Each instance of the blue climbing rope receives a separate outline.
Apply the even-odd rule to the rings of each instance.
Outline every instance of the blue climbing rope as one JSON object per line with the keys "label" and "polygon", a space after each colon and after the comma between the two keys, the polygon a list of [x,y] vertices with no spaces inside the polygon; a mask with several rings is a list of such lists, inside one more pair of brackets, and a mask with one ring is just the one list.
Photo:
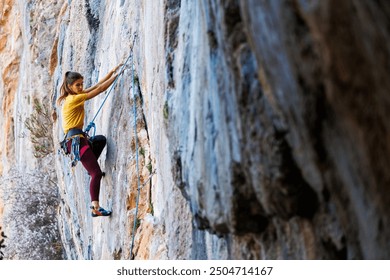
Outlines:
{"label": "blue climbing rope", "polygon": [[[137,186],[136,207],[134,221],[133,225],[131,245],[130,252],[130,258],[133,259],[133,253],[135,234],[137,224],[137,220],[139,205],[140,190],[146,183],[146,182],[150,180],[155,171],[151,174],[148,180],[140,187],[139,164],[138,146],[137,131],[137,119],[136,100],[135,89],[134,91],[135,86],[134,79],[135,81],[134,72],[134,66],[133,49],[131,49],[130,53],[120,70],[118,75],[115,79],[103,101],[95,115],[92,120],[85,129],[85,133],[88,134],[91,129],[94,128],[94,132],[93,136],[95,136],[96,126],[94,122],[97,116],[100,112],[103,106],[106,101],[112,90],[115,86],[117,82],[119,77],[122,73],[130,58],[131,58],[132,72],[132,93],[133,97],[134,129],[134,133],[136,148],[136,160],[137,182]],[[136,36],[135,35],[134,39],[135,40]],[[133,45],[134,46],[134,40]]]}
{"label": "blue climbing rope", "polygon": [[137,183],[137,190],[136,205],[136,209],[134,219],[132,234],[132,239],[131,243],[130,256],[131,260],[133,257],[133,252],[135,233],[136,229],[139,204],[140,188],[139,164],[138,155],[138,149],[137,128],[137,117],[136,102],[136,98],[134,88],[134,69],[133,56],[132,58],[132,88],[133,102],[134,124],[134,131],[136,158]]}
{"label": "blue climbing rope", "polygon": [[119,77],[122,73],[130,58],[131,56],[132,58],[134,44],[137,37],[137,35],[135,35],[133,39],[133,43],[129,55],[122,66],[119,73],[115,79],[109,90],[104,99],[98,110],[92,120],[88,125],[85,130],[85,133],[88,134],[90,129],[93,128],[94,128],[94,135],[95,137],[96,127],[94,123],[94,122],[97,116],[100,112],[103,106],[106,101],[112,90],[115,86],[117,82]]}
{"label": "blue climbing rope", "polygon": [[95,136],[96,131],[96,127],[94,122],[97,116],[100,112],[103,106],[106,101],[112,90],[115,86],[117,82],[119,77],[122,73],[124,69],[124,68],[132,55],[132,50],[126,60],[122,66],[119,73],[115,79],[109,90],[99,108],[97,112],[90,123],[88,125],[85,130],[85,133],[88,134],[91,128],[94,128],[94,134],[91,136]]}

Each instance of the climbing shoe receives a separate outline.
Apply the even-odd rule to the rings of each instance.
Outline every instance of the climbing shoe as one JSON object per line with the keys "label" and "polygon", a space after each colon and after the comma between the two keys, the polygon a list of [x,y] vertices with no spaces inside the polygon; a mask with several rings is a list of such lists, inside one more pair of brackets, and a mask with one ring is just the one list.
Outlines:
{"label": "climbing shoe", "polygon": [[92,217],[105,216],[110,216],[112,213],[112,211],[108,211],[104,209],[101,207],[97,210],[92,206],[91,205],[92,214],[91,212]]}

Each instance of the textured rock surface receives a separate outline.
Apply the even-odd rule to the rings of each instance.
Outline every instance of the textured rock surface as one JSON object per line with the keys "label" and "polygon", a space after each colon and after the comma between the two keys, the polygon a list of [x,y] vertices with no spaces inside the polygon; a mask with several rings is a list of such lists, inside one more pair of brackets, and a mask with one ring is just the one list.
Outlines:
{"label": "textured rock surface", "polygon": [[[50,103],[51,78],[47,70],[50,52],[47,47],[52,45],[55,32],[56,15],[61,6],[57,4],[48,4],[41,1],[18,1],[8,0],[0,2],[0,52],[1,70],[0,89],[1,110],[0,125],[3,132],[0,142],[0,209],[3,202],[5,208],[0,211],[0,221],[7,236],[5,252],[5,258],[14,259],[63,259],[61,240],[57,225],[57,208],[59,201],[54,165],[54,158],[50,156],[37,159],[33,155],[36,150],[30,139],[30,134],[24,122],[34,114],[34,100],[40,100],[45,104]],[[52,142],[52,129],[51,124],[41,125],[37,129],[46,131],[41,141]]]}
{"label": "textured rock surface", "polygon": [[[0,140],[0,185],[2,190],[17,189],[36,181],[17,179],[16,173],[33,173],[49,191],[57,185],[60,202],[49,203],[44,199],[57,197],[55,193],[43,191],[39,205],[46,203],[50,226],[54,225],[53,208],[56,213],[63,247],[58,249],[58,237],[52,232],[54,253],[69,259],[129,259],[133,231],[137,190],[136,154],[138,145],[140,183],[147,182],[141,190],[134,249],[135,259],[390,259],[389,195],[386,191],[390,178],[386,171],[389,165],[389,81],[387,77],[390,71],[389,27],[390,5],[385,1],[354,1],[254,0],[240,1],[228,0],[192,1],[186,0],[134,1],[126,0],[105,2],[89,0],[60,1],[50,4],[37,0],[28,2],[7,0],[0,3],[1,110],[0,123],[6,133]],[[91,85],[129,55],[131,49],[134,57],[96,119],[97,133],[106,135],[108,144],[99,161],[107,176],[102,180],[101,204],[113,209],[113,217],[106,219],[92,219],[89,214],[89,178],[81,164],[69,170],[69,160],[54,152],[41,160],[32,158],[33,148],[22,122],[34,111],[30,99],[39,98],[57,114],[52,130],[55,139],[62,138],[60,111],[55,102],[64,73],[69,70],[82,72],[86,86]],[[4,231],[13,233],[17,227],[9,222],[14,205],[2,194]],[[40,258],[14,242],[8,250],[8,258]],[[101,95],[86,104],[86,123],[93,118],[105,96]],[[136,139],[134,132],[134,102],[136,106]],[[47,253],[39,253],[41,258],[55,258]],[[17,238],[8,233],[11,241]],[[152,171],[157,172],[147,181]]]}

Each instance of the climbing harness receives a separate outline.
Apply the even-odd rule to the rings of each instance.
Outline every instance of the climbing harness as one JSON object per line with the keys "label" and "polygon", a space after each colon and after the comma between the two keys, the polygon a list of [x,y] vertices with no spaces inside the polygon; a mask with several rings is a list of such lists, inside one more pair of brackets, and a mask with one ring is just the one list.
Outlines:
{"label": "climbing harness", "polygon": [[[70,129],[66,134],[64,138],[60,143],[60,147],[63,154],[71,157],[71,161],[70,165],[71,167],[75,167],[76,166],[78,161],[80,161],[80,137],[84,137],[84,132],[80,129]],[[71,150],[69,153],[68,146],[68,142],[71,141]]]}

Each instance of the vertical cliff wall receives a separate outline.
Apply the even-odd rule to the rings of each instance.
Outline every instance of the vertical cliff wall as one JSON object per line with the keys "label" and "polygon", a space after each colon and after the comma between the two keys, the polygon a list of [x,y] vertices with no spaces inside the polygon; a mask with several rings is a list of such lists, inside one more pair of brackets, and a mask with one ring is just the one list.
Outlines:
{"label": "vertical cliff wall", "polygon": [[[0,125],[3,133],[0,142],[0,222],[6,235],[4,254],[6,259],[63,259],[61,240],[57,225],[57,208],[59,204],[57,182],[55,174],[53,153],[52,124],[50,117],[49,108],[45,111],[42,106],[50,102],[50,93],[52,89],[51,78],[47,67],[49,62],[50,52],[49,46],[53,45],[55,30],[56,17],[60,8],[59,4],[46,4],[42,1],[18,1],[9,0],[0,2],[0,54],[1,68],[0,89],[1,110]],[[39,142],[34,144],[31,140],[39,138]],[[42,148],[48,153],[40,154]],[[28,128],[33,128],[32,134]]]}
{"label": "vertical cliff wall", "polygon": [[[389,259],[389,197],[387,193],[389,157],[388,79],[390,50],[388,46],[390,6],[384,1],[314,1],[288,0],[260,1],[210,0],[110,1],[78,0],[57,2],[4,0],[0,5],[1,114],[0,123],[5,133],[0,140],[2,224],[9,239],[6,254],[10,258],[137,259]],[[98,162],[106,173],[101,186],[101,205],[114,211],[110,218],[91,218],[89,210],[89,176],[79,163],[74,169],[69,167],[69,159],[57,153],[58,141],[62,137],[60,108],[55,104],[64,73],[71,70],[83,73],[86,88],[95,83],[113,67],[130,56],[130,61],[96,118],[97,134],[104,134],[109,142]],[[29,121],[37,110],[37,104],[52,111],[54,120],[51,124],[40,118],[49,133],[39,140],[52,144],[37,148],[31,141],[36,130],[28,129]],[[106,96],[102,94],[86,103],[86,125],[91,121]],[[22,217],[32,209],[42,219],[25,230],[15,217]],[[138,214],[136,218],[137,178],[137,156],[141,184]],[[37,236],[36,250],[31,253],[31,245],[19,236]],[[134,235],[133,257],[129,252]],[[31,201],[27,206],[19,201]]]}

